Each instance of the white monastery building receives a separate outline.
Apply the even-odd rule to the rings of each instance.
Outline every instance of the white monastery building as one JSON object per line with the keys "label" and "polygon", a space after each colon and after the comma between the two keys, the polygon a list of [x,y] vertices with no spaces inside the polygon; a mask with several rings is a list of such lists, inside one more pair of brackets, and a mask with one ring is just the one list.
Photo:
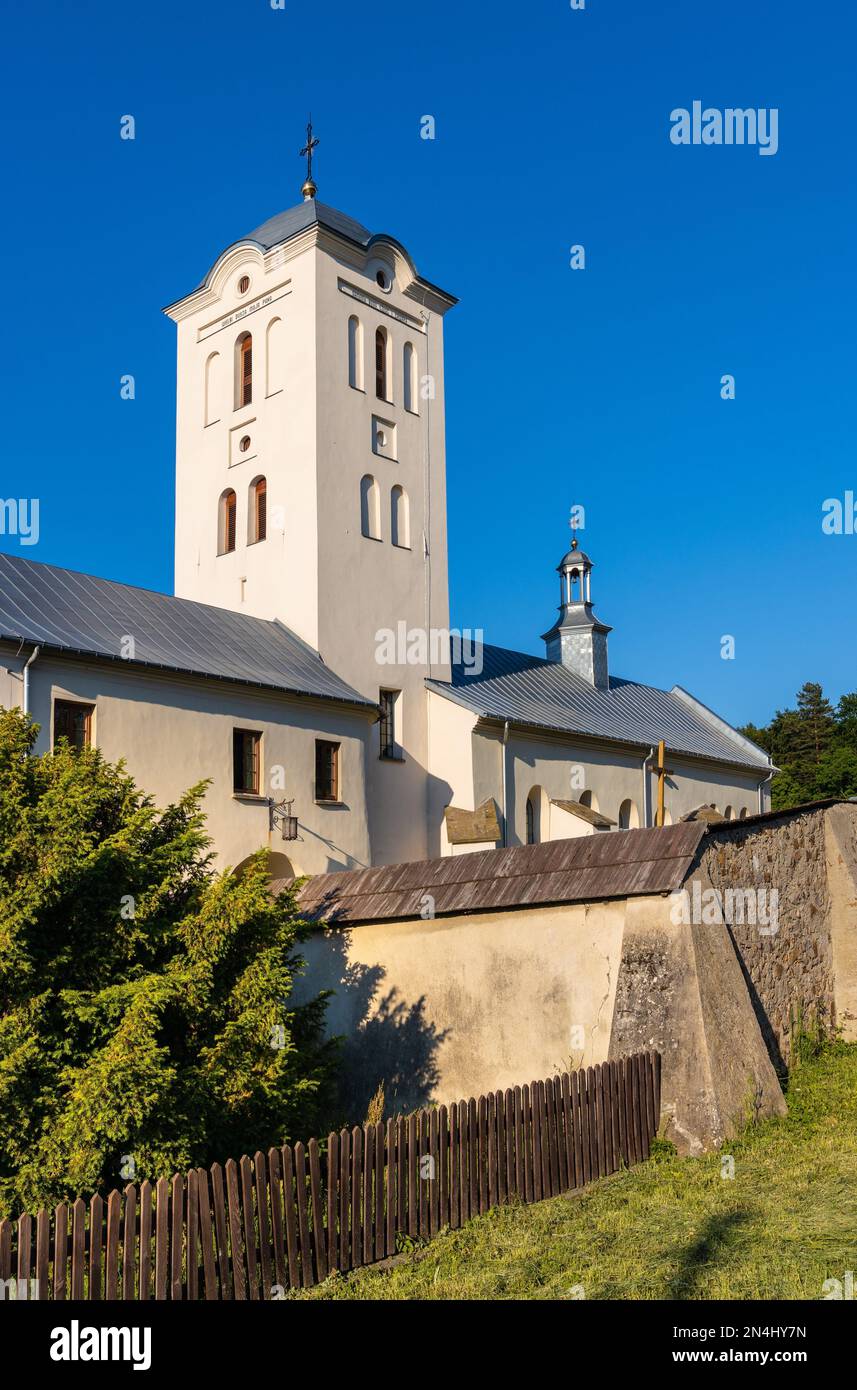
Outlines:
{"label": "white monastery building", "polygon": [[96,745],[164,805],[204,778],[209,829],[221,864],[237,866],[262,845],[271,848],[271,877],[329,872],[655,824],[660,790],[665,824],[713,809],[727,818],[765,811],[774,768],[758,748],[678,686],[666,693],[611,674],[607,626],[594,615],[591,562],[574,541],[559,567],[561,601],[540,657],[448,640],[443,322],[457,300],[419,275],[405,247],[319,202],[310,173],[302,201],[225,249],[197,288],[165,310],[178,327],[175,596],[167,596],[9,555],[0,555],[0,704],[22,707],[40,724],[37,752],[63,738]]}

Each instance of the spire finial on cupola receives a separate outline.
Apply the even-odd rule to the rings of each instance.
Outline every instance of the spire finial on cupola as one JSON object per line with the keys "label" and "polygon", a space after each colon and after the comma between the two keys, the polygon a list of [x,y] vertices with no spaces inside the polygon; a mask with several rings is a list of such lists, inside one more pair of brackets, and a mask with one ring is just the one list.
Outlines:
{"label": "spire finial on cupola", "polygon": [[300,157],[307,159],[307,177],[302,187],[302,195],[305,201],[309,201],[315,198],[318,190],[312,174],[312,168],[313,154],[320,142],[318,138],[313,138],[312,120],[310,115],[307,126],[307,142],[300,152]]}

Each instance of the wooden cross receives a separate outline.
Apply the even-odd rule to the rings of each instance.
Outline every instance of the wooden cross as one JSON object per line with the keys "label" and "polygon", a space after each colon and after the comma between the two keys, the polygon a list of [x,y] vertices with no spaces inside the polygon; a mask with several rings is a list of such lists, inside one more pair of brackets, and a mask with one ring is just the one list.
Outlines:
{"label": "wooden cross", "polygon": [[312,182],[312,166],[313,152],[318,146],[320,142],[318,138],[313,138],[311,116],[307,126],[307,142],[300,152],[300,157],[307,157],[307,182]]}
{"label": "wooden cross", "polygon": [[665,766],[666,748],[665,741],[661,740],[658,745],[658,761],[653,767],[653,771],[658,775],[658,798],[656,819],[655,823],[657,827],[663,827],[665,823],[665,786],[666,778],[671,775],[673,770]]}

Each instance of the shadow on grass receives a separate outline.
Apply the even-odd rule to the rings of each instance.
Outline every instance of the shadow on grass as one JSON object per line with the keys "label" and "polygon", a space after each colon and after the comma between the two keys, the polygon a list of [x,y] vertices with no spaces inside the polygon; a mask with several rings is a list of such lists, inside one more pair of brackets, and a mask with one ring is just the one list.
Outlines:
{"label": "shadow on grass", "polygon": [[700,1278],[712,1267],[724,1261],[733,1251],[735,1238],[750,1221],[752,1214],[748,1211],[738,1210],[711,1216],[704,1224],[698,1237],[680,1253],[676,1271],[669,1283],[669,1298],[679,1300],[693,1299],[698,1296],[697,1291]]}

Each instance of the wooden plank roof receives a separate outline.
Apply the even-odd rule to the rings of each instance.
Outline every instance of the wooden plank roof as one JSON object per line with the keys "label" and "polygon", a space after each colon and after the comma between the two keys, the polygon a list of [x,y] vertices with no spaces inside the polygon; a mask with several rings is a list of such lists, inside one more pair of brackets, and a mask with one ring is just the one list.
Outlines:
{"label": "wooden plank roof", "polygon": [[[654,828],[580,837],[529,846],[490,850],[442,858],[318,876],[307,881],[298,898],[302,914],[310,921],[351,924],[418,918],[424,914],[426,895],[433,899],[432,915],[438,916],[667,893],[682,885],[707,827],[702,823],[683,823],[661,829]],[[289,880],[271,885],[280,891]]]}

